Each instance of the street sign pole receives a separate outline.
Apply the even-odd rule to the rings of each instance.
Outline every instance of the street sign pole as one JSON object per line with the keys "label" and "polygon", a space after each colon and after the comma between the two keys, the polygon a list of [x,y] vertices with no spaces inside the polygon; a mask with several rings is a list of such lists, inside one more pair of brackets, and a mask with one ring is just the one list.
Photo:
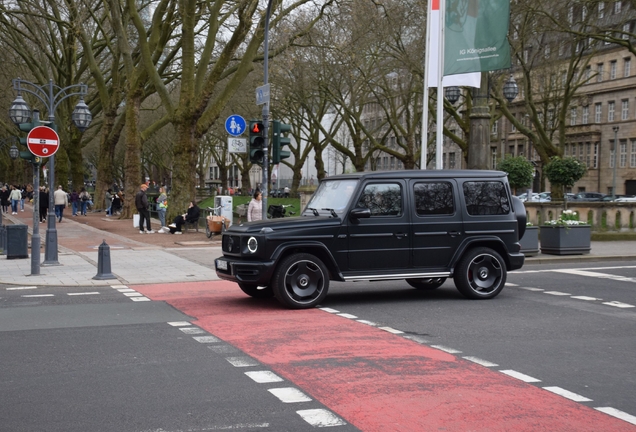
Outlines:
{"label": "street sign pole", "polygon": [[[262,211],[263,219],[267,219],[268,199],[268,191],[269,187],[268,183],[269,173],[268,137],[269,119],[269,92],[268,92],[266,101],[264,104],[262,112],[264,129],[264,152],[262,189]],[[268,53],[269,49],[268,44],[269,25],[271,13],[271,9],[273,0],[268,0],[264,33],[264,86],[268,86]]]}

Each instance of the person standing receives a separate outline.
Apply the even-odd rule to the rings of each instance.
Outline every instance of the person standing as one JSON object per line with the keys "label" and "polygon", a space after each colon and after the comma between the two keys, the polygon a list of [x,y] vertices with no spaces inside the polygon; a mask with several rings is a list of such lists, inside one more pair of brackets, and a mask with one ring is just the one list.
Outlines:
{"label": "person standing", "polygon": [[79,203],[79,196],[75,189],[74,189],[70,195],[70,200],[72,208],[72,216],[77,216],[78,207]]}
{"label": "person standing", "polygon": [[41,224],[46,221],[47,214],[49,206],[49,194],[45,187],[41,185],[39,193],[39,219]]}
{"label": "person standing", "polygon": [[11,203],[12,213],[12,214],[16,215],[18,211],[18,206],[20,202],[22,195],[21,191],[18,187],[14,185],[11,190],[9,198]]}
{"label": "person standing", "polygon": [[[155,233],[151,228],[150,214],[149,209],[149,203],[146,195],[146,191],[149,185],[146,184],[142,184],[139,191],[135,197],[135,204],[140,216],[139,221],[139,228],[141,234],[146,233]],[[143,227],[145,219],[147,227],[147,230],[144,231]]]}
{"label": "person standing", "polygon": [[61,222],[63,218],[63,214],[64,208],[68,206],[68,195],[63,189],[61,185],[59,185],[57,190],[54,192],[54,196],[55,214],[58,219],[58,222]]}
{"label": "person standing", "polygon": [[262,193],[258,190],[254,193],[253,198],[248,205],[247,218],[248,222],[253,221],[262,220]]}
{"label": "person standing", "polygon": [[0,204],[2,208],[2,212],[4,213],[8,213],[9,200],[10,192],[7,187],[8,186],[3,186],[0,190]]}
{"label": "person standing", "polygon": [[87,215],[87,207],[91,199],[91,197],[84,187],[82,187],[79,195],[80,213],[85,216]]}
{"label": "person standing", "polygon": [[165,192],[165,188],[161,187],[159,190],[160,194],[157,200],[157,209],[158,215],[160,222],[161,228],[166,227],[166,222],[167,200],[167,196]]}
{"label": "person standing", "polygon": [[112,203],[113,202],[112,189],[108,189],[105,194],[105,198],[106,216],[110,216],[111,215]]}

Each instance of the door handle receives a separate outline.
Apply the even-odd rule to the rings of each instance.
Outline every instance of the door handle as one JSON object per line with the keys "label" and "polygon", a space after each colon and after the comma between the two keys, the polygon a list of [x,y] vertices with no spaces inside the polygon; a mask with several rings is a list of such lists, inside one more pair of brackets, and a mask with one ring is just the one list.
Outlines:
{"label": "door handle", "polygon": [[407,237],[407,234],[405,233],[394,233],[395,237],[399,238],[397,239],[402,239],[403,237]]}
{"label": "door handle", "polygon": [[450,231],[447,233],[451,236],[456,236],[461,234],[461,232],[457,231]]}

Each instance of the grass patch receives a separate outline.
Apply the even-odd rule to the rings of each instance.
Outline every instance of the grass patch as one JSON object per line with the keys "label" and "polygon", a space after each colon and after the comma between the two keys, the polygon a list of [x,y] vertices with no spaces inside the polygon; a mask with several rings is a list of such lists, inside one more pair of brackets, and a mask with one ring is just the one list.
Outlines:
{"label": "grass patch", "polygon": [[636,241],[636,232],[597,232],[591,232],[591,239],[594,241],[620,241],[631,240]]}

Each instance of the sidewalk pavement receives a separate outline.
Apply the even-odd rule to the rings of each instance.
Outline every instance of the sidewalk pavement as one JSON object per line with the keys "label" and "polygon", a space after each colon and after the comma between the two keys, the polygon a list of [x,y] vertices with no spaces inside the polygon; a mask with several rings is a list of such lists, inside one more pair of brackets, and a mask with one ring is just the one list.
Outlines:
{"label": "sidewalk pavement", "polygon": [[[214,259],[221,255],[220,235],[208,240],[204,230],[185,232],[181,235],[161,234],[140,234],[138,228],[134,228],[131,220],[108,217],[103,213],[89,213],[85,216],[72,216],[71,208],[67,208],[62,222],[56,224],[58,243],[58,260],[60,265],[40,266],[40,275],[31,275],[31,259],[8,259],[0,255],[0,284],[34,286],[98,286],[122,284],[126,285],[218,280],[214,268]],[[591,254],[562,256],[546,255],[540,253],[536,256],[526,258],[526,265],[583,262],[636,260],[636,241],[592,241]],[[97,274],[98,248],[104,240],[110,247],[111,270],[116,279],[104,280],[93,279]],[[15,215],[3,214],[3,224],[27,224],[31,236],[33,217],[31,206],[25,204],[25,211]],[[46,223],[39,223],[39,231],[42,245],[41,260],[45,258]],[[159,220],[152,219],[152,228],[159,229]]]}

